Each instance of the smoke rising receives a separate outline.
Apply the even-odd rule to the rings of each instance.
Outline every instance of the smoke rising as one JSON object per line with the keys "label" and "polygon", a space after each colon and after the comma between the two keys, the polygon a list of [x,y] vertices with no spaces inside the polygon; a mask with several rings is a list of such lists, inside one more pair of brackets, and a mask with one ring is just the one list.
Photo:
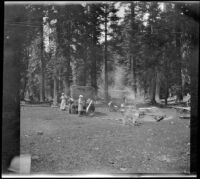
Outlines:
{"label": "smoke rising", "polygon": [[[121,99],[121,100],[125,97],[127,102],[129,103],[133,103],[144,102],[144,97],[138,88],[138,94],[135,94],[131,87],[127,84],[128,79],[126,78],[130,78],[128,74],[128,72],[126,68],[122,66],[118,65],[117,64],[112,72],[111,70],[108,74],[109,93],[111,100],[116,99]],[[102,73],[101,76],[99,80],[99,97],[104,98],[104,74],[102,69]],[[139,85],[138,86],[139,88]]]}

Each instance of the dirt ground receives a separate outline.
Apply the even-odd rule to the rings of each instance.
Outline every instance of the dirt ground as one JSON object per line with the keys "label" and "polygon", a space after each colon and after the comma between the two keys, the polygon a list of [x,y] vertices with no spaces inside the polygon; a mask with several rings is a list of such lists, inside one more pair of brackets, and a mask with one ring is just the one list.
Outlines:
{"label": "dirt ground", "polygon": [[121,121],[116,119],[122,118],[121,114],[117,112],[109,112],[107,108],[102,106],[97,106],[95,115],[92,117],[79,117],[74,114],[70,114],[66,111],[61,111],[57,108],[45,107],[31,107],[25,106],[21,111],[21,154],[30,154],[32,158],[31,161],[31,174],[57,174],[61,173],[72,174],[99,173],[108,174],[131,173],[172,173],[174,174],[189,173],[190,167],[190,120],[186,119],[179,119],[177,111],[173,109],[162,108],[161,110],[167,115],[173,118],[169,120],[163,120],[159,122],[150,122],[140,121],[140,126],[123,125]]}

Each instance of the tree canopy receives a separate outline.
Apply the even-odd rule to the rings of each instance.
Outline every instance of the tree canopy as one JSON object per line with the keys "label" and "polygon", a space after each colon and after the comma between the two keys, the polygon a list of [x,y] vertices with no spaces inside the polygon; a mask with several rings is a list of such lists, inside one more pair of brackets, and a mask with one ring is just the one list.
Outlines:
{"label": "tree canopy", "polygon": [[[71,5],[62,5],[52,4],[38,5],[28,4],[9,8],[16,8],[15,14],[23,14],[15,18],[12,11],[5,9],[5,31],[4,38],[8,44],[10,37],[20,39],[20,46],[17,47],[20,64],[21,99],[32,96],[35,100],[43,101],[54,99],[55,104],[58,102],[60,93],[64,92],[70,96],[70,86],[74,84],[85,86],[87,85],[95,88],[97,96],[101,96],[107,100],[112,95],[112,91],[117,85],[117,75],[121,75],[121,79],[120,89],[129,89],[135,98],[149,98],[153,104],[164,98],[167,104],[167,98],[171,96],[177,95],[178,99],[182,100],[184,95],[191,92],[190,86],[191,82],[191,64],[193,49],[197,36],[197,11],[191,11],[195,5],[189,3],[157,2],[144,2],[137,1],[133,2],[122,2],[90,3]],[[14,34],[18,29],[23,29],[24,33]],[[124,10],[123,16],[119,16],[120,10]]]}

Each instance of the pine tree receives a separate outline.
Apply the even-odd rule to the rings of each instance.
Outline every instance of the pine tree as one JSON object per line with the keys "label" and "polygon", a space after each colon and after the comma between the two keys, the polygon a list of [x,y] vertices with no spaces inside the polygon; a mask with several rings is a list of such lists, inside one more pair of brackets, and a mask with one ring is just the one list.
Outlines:
{"label": "pine tree", "polygon": [[[119,19],[116,15],[117,11],[118,11],[115,7],[115,3],[104,3],[102,7],[102,11],[103,13],[102,17],[102,21],[104,24],[104,93],[105,101],[107,102],[109,97],[108,88],[108,37],[110,37],[110,32],[108,31],[111,29],[109,28],[114,29],[116,24],[115,21],[118,21]],[[108,24],[111,23],[110,25]]]}

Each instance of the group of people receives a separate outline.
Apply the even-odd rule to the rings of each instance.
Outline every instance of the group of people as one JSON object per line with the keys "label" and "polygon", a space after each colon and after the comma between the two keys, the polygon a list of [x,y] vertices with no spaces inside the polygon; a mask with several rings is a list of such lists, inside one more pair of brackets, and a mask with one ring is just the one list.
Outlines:
{"label": "group of people", "polygon": [[75,101],[71,96],[67,97],[69,96],[66,96],[63,92],[61,98],[60,110],[66,110],[67,105],[68,103],[69,109],[69,113],[78,113],[79,116],[83,115],[84,113],[93,112],[94,112],[95,108],[94,110],[94,103],[92,99],[87,99],[87,101],[84,100],[83,95],[79,95],[78,101]]}

